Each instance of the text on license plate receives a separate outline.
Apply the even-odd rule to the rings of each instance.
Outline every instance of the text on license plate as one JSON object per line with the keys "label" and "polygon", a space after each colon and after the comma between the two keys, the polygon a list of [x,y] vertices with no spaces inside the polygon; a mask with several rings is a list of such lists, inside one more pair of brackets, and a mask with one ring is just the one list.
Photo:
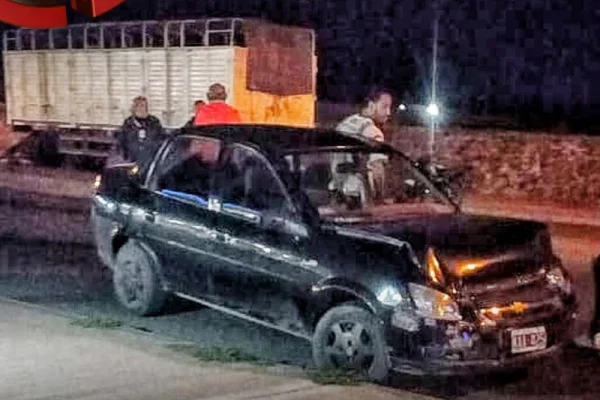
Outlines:
{"label": "text on license plate", "polygon": [[541,326],[542,327],[537,327],[518,329],[513,330],[510,332],[511,336],[511,352],[514,354],[536,351],[545,349],[547,346],[547,335],[545,327]]}

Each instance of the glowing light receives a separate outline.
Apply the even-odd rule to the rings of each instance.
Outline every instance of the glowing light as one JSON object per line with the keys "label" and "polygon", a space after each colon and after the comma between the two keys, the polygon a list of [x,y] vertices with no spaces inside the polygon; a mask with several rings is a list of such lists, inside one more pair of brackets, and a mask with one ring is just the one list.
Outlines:
{"label": "glowing light", "polygon": [[440,285],[444,283],[444,277],[439,261],[436,256],[432,248],[427,250],[426,258],[427,274],[429,278],[432,282]]}
{"label": "glowing light", "polygon": [[440,112],[439,106],[438,105],[434,103],[431,103],[427,106],[426,111],[430,116],[435,117],[439,116]]}
{"label": "glowing light", "polygon": [[527,304],[519,302],[515,302],[512,306],[512,311],[516,312],[517,313],[522,313],[528,308]]}
{"label": "glowing light", "polygon": [[487,263],[480,261],[470,261],[463,264],[459,265],[458,266],[457,271],[460,276],[466,276],[471,275],[482,269],[486,267]]}
{"label": "glowing light", "polygon": [[465,264],[465,269],[469,271],[473,271],[477,269],[477,265],[475,264],[467,264],[466,266]]}
{"label": "glowing light", "polygon": [[510,305],[502,307],[493,307],[481,310],[480,313],[484,316],[489,316],[498,317],[505,313],[511,313],[509,312],[520,314],[524,313],[529,307],[528,304],[521,302],[515,302]]}

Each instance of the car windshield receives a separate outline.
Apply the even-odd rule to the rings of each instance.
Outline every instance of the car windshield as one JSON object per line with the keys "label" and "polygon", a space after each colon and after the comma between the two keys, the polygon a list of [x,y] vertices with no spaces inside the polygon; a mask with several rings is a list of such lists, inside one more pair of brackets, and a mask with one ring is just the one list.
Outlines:
{"label": "car windshield", "polygon": [[309,201],[318,211],[321,218],[326,219],[368,214],[384,217],[406,215],[440,213],[450,213],[455,211],[455,206],[434,187],[412,164],[410,160],[398,153],[376,153],[367,149],[349,150],[332,150],[328,149],[305,152],[296,152],[285,155],[285,167],[296,184],[307,197]]}

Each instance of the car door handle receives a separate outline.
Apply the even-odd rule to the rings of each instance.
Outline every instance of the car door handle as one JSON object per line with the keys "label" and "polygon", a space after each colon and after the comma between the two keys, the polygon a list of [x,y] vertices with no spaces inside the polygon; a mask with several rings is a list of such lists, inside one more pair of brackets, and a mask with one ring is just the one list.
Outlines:
{"label": "car door handle", "polygon": [[231,240],[231,236],[229,234],[220,232],[212,232],[211,234],[210,232],[210,237],[214,240],[215,240],[226,243],[230,241]]}
{"label": "car door handle", "polygon": [[156,218],[156,212],[146,212],[145,215],[145,220],[148,222],[154,223]]}

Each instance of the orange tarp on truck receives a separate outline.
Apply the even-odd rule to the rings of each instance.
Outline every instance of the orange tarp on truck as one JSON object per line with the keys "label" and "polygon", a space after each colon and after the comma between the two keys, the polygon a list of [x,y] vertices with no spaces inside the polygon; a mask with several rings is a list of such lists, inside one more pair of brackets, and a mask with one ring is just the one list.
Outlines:
{"label": "orange tarp on truck", "polygon": [[[286,96],[248,89],[247,85],[248,77],[248,67],[247,60],[249,49],[238,47],[235,51],[235,61],[233,103],[240,113],[244,123],[256,123],[277,124],[302,127],[313,127],[315,123],[315,110],[316,94],[313,92],[305,94],[290,95]],[[314,67],[312,71],[316,71],[316,57],[311,57]]]}

